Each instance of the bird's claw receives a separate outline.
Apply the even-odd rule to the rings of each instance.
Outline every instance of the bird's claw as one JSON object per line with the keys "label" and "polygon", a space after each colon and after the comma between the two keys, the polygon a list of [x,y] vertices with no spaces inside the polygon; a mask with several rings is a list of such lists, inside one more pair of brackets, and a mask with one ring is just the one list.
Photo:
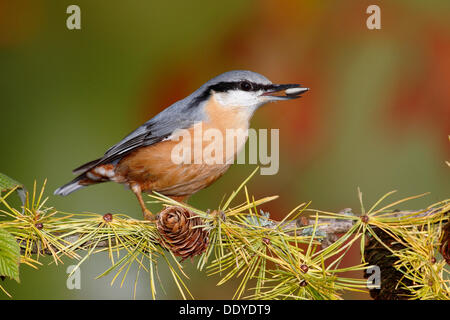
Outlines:
{"label": "bird's claw", "polygon": [[146,209],[144,210],[143,211],[143,215],[145,220],[150,221],[154,221],[156,220],[156,216],[153,214],[152,214],[150,210]]}
{"label": "bird's claw", "polygon": [[211,212],[209,208],[207,211],[208,214],[214,215],[212,216],[218,216],[224,223],[226,220],[226,216],[224,212],[225,211],[219,210],[214,210]]}

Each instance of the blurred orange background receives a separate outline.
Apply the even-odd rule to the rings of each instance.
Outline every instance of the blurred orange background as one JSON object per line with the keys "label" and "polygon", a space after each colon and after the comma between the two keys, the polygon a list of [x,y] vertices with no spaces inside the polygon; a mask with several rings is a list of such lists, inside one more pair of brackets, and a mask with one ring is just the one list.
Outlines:
{"label": "blurred orange background", "polygon": [[[268,105],[258,110],[252,122],[252,128],[280,128],[280,170],[276,176],[255,176],[249,183],[250,192],[257,198],[273,195],[281,197],[261,208],[280,220],[299,203],[312,201],[311,208],[334,211],[349,207],[358,213],[357,187],[361,188],[366,204],[370,205],[387,192],[398,189],[397,199],[430,191],[430,195],[406,205],[401,209],[421,208],[448,197],[450,189],[449,169],[444,162],[450,159],[449,136],[450,129],[450,1],[388,1],[269,1],[135,1],[131,2],[89,1],[8,1],[0,1],[0,151],[0,171],[31,187],[35,179],[41,184],[48,177],[47,191],[50,205],[67,212],[125,213],[138,219],[141,213],[132,193],[115,184],[106,184],[82,190],[65,198],[52,196],[53,190],[70,179],[74,167],[100,156],[112,145],[167,106],[189,94],[209,79],[223,72],[235,69],[246,69],[261,73],[276,83],[299,83],[312,89],[299,100]],[[47,265],[48,259],[38,272],[22,265],[20,285],[9,281],[5,287],[18,299],[132,298],[133,276],[122,287],[109,285],[111,278],[92,280],[108,266],[107,256],[98,255],[82,266],[82,290],[68,290],[65,284],[68,261],[62,266]],[[216,208],[225,194],[229,194],[253,171],[254,165],[234,165],[223,178],[191,198],[190,204],[202,209]],[[230,298],[238,283],[226,284],[223,289],[215,287],[218,279],[195,271],[195,263],[185,263],[190,279],[188,285],[197,299]],[[375,3],[381,7],[381,30],[369,30],[366,26],[366,7]],[[66,7],[76,3],[81,9],[81,30],[68,30]],[[167,270],[161,269],[161,280],[167,279],[166,294],[161,289],[159,299],[180,298]],[[141,276],[137,293],[139,299],[152,298],[147,279]],[[359,263],[357,249],[349,255],[345,263]],[[345,296],[349,298],[369,298],[363,294]]]}

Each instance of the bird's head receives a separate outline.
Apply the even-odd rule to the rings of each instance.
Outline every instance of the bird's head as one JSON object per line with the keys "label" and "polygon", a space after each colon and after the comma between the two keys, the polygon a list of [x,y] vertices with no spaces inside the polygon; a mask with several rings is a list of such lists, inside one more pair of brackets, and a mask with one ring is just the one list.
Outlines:
{"label": "bird's head", "polygon": [[238,70],[224,73],[212,79],[203,85],[199,90],[199,94],[197,102],[213,98],[223,107],[228,108],[237,108],[247,110],[250,116],[261,106],[269,102],[294,99],[298,98],[305,92],[309,90],[298,84],[274,84],[264,76],[255,72]]}

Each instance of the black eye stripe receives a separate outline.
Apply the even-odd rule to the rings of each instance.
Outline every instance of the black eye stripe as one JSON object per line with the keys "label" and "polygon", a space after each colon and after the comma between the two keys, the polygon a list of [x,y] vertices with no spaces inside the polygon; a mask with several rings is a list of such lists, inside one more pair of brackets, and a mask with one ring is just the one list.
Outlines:
{"label": "black eye stripe", "polygon": [[246,91],[251,91],[253,88],[253,84],[248,81],[244,81],[246,80],[242,81],[241,81],[239,85],[240,89]]}
{"label": "black eye stripe", "polygon": [[267,84],[265,85],[256,83],[246,80],[241,80],[243,81],[222,82],[217,83],[208,87],[204,90],[202,94],[195,98],[187,108],[191,108],[204,101],[208,99],[213,91],[216,92],[226,92],[232,90],[242,90],[241,83],[244,81],[250,83],[252,88],[247,91],[253,91],[268,90],[274,88],[274,84]]}
{"label": "black eye stripe", "polygon": [[216,92],[225,92],[231,90],[242,90],[241,85],[244,81],[250,84],[251,85],[251,89],[247,91],[252,91],[267,90],[273,87],[273,85],[269,84],[267,85],[259,84],[245,80],[241,81],[227,82],[222,82],[209,86],[206,90],[210,92],[212,90]]}

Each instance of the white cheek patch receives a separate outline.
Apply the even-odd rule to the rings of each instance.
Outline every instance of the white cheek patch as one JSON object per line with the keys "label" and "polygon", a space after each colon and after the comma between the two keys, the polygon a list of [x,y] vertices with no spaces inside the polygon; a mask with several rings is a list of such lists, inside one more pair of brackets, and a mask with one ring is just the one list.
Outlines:
{"label": "white cheek patch", "polygon": [[215,93],[214,96],[217,102],[224,106],[235,107],[251,107],[255,105],[258,105],[259,101],[258,96],[259,96],[257,92],[249,91],[235,90],[231,90],[226,92]]}
{"label": "white cheek patch", "polygon": [[256,110],[262,105],[270,101],[269,100],[261,97],[262,92],[235,90],[231,90],[227,92],[214,93],[214,98],[221,106],[229,108],[238,109],[247,120],[250,120]]}

